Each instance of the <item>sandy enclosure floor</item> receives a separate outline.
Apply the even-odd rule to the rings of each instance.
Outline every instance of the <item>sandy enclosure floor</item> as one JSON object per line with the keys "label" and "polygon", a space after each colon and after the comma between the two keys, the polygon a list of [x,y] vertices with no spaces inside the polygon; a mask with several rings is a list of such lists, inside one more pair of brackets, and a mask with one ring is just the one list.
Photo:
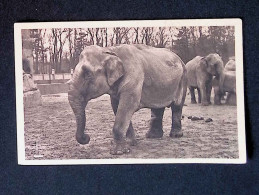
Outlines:
{"label": "sandy enclosure floor", "polygon": [[[135,113],[132,120],[136,133],[138,144],[131,147],[131,152],[120,156],[116,156],[109,154],[112,139],[113,141],[112,131],[113,123],[115,118],[111,108],[109,96],[105,95],[89,102],[86,108],[86,127],[91,139],[88,145],[79,145],[75,139],[76,124],[74,115],[69,105],[66,94],[53,95],[43,96],[43,102],[42,106],[27,108],[25,112],[25,159],[30,160],[35,159],[39,160],[44,159],[92,159],[115,158],[232,158],[238,158],[238,150],[237,111],[236,106],[216,106],[212,105],[205,107],[198,105],[190,104],[190,97],[187,95],[186,102],[187,106],[184,105],[182,122],[184,137],[171,139],[169,136],[171,125],[171,110],[166,108],[163,122],[164,126],[164,134],[163,138],[157,139],[146,139],[145,135],[149,127],[150,113],[150,109],[143,109]],[[208,124],[204,120],[198,121],[191,121],[187,116],[195,116],[207,118],[209,117],[214,120]]]}

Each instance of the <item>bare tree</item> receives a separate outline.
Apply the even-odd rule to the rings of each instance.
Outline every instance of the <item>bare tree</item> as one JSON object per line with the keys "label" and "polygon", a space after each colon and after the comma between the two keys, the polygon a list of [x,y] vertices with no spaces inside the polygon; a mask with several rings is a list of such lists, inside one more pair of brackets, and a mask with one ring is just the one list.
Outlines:
{"label": "bare tree", "polygon": [[[116,44],[120,44],[123,43],[123,38],[125,42],[125,44],[128,40],[128,32],[129,32],[131,28],[121,27],[123,28],[117,27],[113,29],[113,32],[115,36],[115,42]],[[113,41],[113,38],[112,39]]]}
{"label": "bare tree", "polygon": [[153,40],[153,36],[154,28],[152,27],[144,27],[141,32],[142,38],[141,44],[142,42],[142,44],[151,45],[151,44]]}
{"label": "bare tree", "polygon": [[162,48],[164,48],[169,40],[169,38],[167,34],[166,33],[167,28],[165,27],[159,27],[158,32],[156,34],[156,46]]}
{"label": "bare tree", "polygon": [[135,38],[133,43],[135,44],[139,44],[139,27],[135,28],[134,27]]}
{"label": "bare tree", "polygon": [[67,35],[68,42],[69,54],[69,69],[71,69],[73,67],[74,63],[74,44],[72,36],[73,36],[73,29],[69,28],[67,30],[68,34]]}
{"label": "bare tree", "polygon": [[[93,28],[89,28],[87,29],[89,36],[90,34],[90,45],[94,45],[95,43],[94,39],[95,33],[95,29]],[[96,30],[98,34],[99,28],[96,29]]]}
{"label": "bare tree", "polygon": [[63,51],[63,47],[67,39],[61,35],[66,32],[66,29],[52,29],[53,48],[53,54],[52,52],[53,57],[53,61],[56,72],[61,72],[62,58]]}
{"label": "bare tree", "polygon": [[105,37],[105,47],[109,46],[108,45],[108,29],[106,28],[104,29]]}

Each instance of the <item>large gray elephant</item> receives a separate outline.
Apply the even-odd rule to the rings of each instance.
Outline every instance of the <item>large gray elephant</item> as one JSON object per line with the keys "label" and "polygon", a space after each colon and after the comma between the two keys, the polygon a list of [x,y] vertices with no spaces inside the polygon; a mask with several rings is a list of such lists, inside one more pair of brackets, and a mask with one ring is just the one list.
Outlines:
{"label": "large gray elephant", "polygon": [[136,143],[134,130],[131,121],[132,115],[138,110],[142,108],[151,108],[151,121],[150,128],[146,136],[149,138],[163,137],[162,120],[165,107],[171,107],[172,113],[172,125],[170,135],[172,137],[180,137],[183,135],[181,125],[182,108],[184,103],[187,87],[187,82],[185,66],[181,59],[174,53],[166,49],[157,48],[141,45],[119,45],[119,46],[103,48],[98,46],[90,46],[85,48],[81,54],[73,76],[69,83],[70,87],[68,94],[68,99],[76,118],[77,127],[76,136],[77,141],[81,144],[87,144],[90,139],[89,135],[84,133],[86,120],[85,115],[85,108],[89,100],[96,98],[104,94],[109,94],[111,98],[111,102],[113,110],[116,116],[113,128],[114,142],[113,146],[111,150],[111,154],[121,154],[129,152],[129,148],[126,143],[126,137],[130,139],[132,144]]}
{"label": "large gray elephant", "polygon": [[211,104],[210,98],[211,94],[212,84],[212,80],[213,76],[215,76],[219,78],[219,85],[222,86],[222,81],[223,72],[224,68],[222,59],[221,58],[218,54],[210,54],[204,57],[198,56],[197,56],[190,61],[186,64],[188,83],[188,87],[190,91],[191,97],[191,103],[197,103],[196,101],[195,94],[194,90],[197,89],[198,91],[198,103],[200,103],[204,106]]}
{"label": "large gray elephant", "polygon": [[223,79],[223,84],[220,91],[219,80],[217,77],[213,78],[212,85],[214,89],[214,104],[218,105],[221,104],[221,100],[223,95],[227,92],[226,104],[235,105],[236,105],[236,73],[235,69],[236,69],[235,61],[233,60],[229,60],[224,69],[223,74],[222,81]]}

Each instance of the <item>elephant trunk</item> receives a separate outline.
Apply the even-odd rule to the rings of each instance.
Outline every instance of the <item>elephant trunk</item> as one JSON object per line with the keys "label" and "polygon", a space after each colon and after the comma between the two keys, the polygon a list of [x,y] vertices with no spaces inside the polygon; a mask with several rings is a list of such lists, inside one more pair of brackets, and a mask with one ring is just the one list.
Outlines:
{"label": "elephant trunk", "polygon": [[216,77],[218,77],[219,83],[219,90],[222,95],[224,92],[223,87],[224,89],[223,85],[224,87],[224,81],[225,77],[224,68],[223,61],[220,59],[219,59],[217,64],[217,68],[216,69],[217,73]]}
{"label": "elephant trunk", "polygon": [[85,110],[87,103],[82,95],[75,90],[70,90],[68,93],[68,99],[71,107],[75,115],[77,126],[76,136],[76,140],[81,144],[88,144],[90,140],[90,139],[89,135],[84,133],[86,121]]}

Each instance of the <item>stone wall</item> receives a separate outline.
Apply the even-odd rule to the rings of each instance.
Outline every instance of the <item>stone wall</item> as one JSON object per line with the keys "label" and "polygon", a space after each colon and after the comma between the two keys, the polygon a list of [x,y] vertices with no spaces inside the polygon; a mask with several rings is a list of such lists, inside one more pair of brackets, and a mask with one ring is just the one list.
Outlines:
{"label": "stone wall", "polygon": [[38,89],[39,89],[41,94],[43,95],[52,94],[63,93],[67,93],[69,88],[68,84],[64,83],[53,83],[51,84],[41,84],[37,85]]}

